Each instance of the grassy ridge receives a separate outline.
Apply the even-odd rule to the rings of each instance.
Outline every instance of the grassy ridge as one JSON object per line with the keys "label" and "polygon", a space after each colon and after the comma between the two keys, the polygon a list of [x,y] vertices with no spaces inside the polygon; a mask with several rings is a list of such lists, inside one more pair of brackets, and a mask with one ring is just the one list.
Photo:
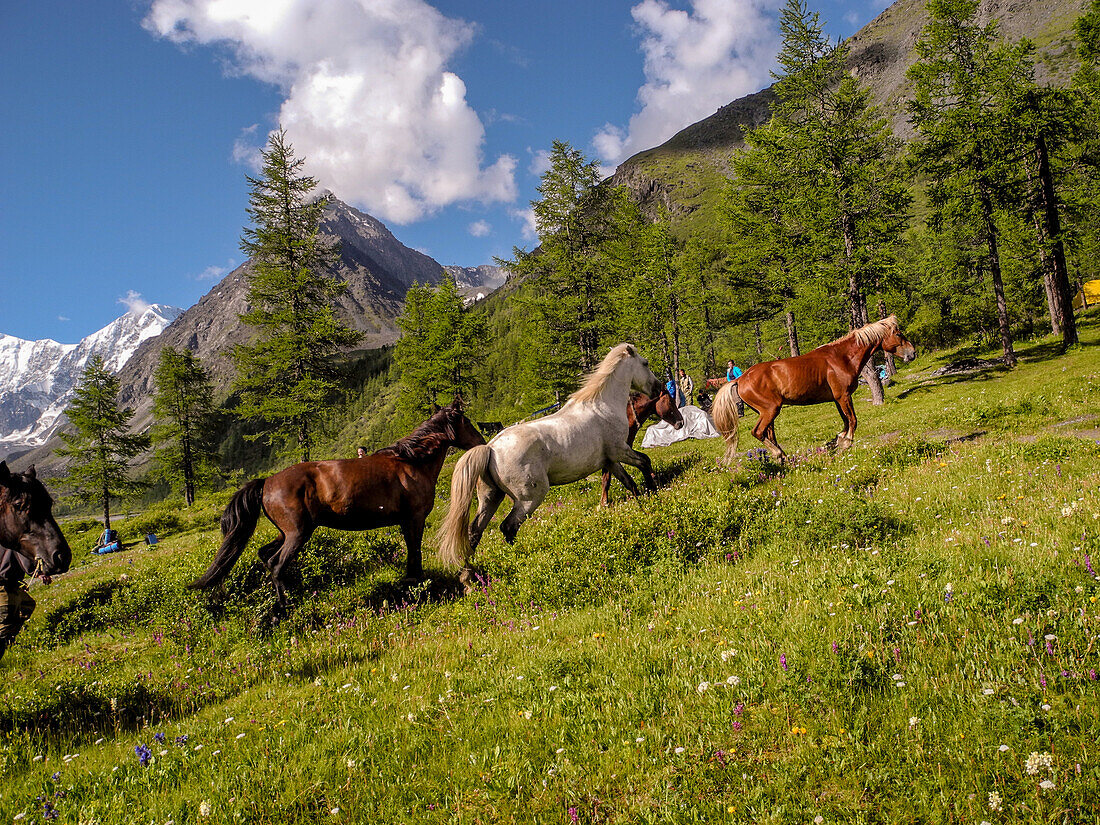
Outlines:
{"label": "grassy ridge", "polygon": [[[294,613],[273,627],[269,591],[255,566],[241,562],[223,596],[201,597],[182,588],[212,557],[219,537],[196,523],[156,548],[99,559],[35,593],[40,609],[0,666],[0,816],[39,822],[57,810],[59,821],[285,822],[294,819],[369,822],[769,822],[1096,821],[1100,792],[1097,630],[1100,588],[1091,569],[1100,534],[1099,328],[1084,324],[1085,346],[1058,358],[1044,340],[1022,348],[1022,366],[958,379],[929,377],[938,363],[926,357],[907,370],[882,408],[857,398],[860,425],[853,451],[837,458],[817,451],[839,423],[831,406],[786,410],[777,422],[780,441],[799,458],[787,469],[748,455],[733,475],[717,465],[717,442],[691,442],[652,452],[664,487],[657,496],[596,511],[598,478],[556,490],[510,548],[489,532],[479,554],[488,579],[480,592],[461,598],[444,570],[417,592],[398,591],[403,549],[396,532],[320,535],[302,556]],[[756,447],[742,424],[742,447]]]}

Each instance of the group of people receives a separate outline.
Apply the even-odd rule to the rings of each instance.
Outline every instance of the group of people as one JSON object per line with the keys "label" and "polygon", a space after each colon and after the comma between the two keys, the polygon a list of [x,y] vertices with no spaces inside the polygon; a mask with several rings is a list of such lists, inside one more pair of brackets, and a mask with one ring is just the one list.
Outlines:
{"label": "group of people", "polygon": [[[679,371],[679,377],[677,381],[669,374],[666,388],[669,394],[676,402],[678,407],[682,407],[694,403],[694,394],[695,386],[693,380],[682,367]],[[742,371],[732,359],[727,362],[726,381],[731,382],[735,381],[742,375]],[[700,393],[700,405],[702,405],[704,393]]]}

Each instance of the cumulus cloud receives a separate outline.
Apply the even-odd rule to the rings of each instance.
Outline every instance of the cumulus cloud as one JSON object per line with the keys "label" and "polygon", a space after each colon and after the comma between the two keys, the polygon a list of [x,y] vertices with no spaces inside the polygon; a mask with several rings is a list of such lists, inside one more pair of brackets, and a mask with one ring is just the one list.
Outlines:
{"label": "cumulus cloud", "polygon": [[[423,0],[154,0],[144,23],[149,30],[180,45],[214,45],[228,50],[234,70],[281,88],[286,95],[277,116],[299,155],[307,158],[307,170],[328,187],[384,219],[400,223],[413,221],[452,203],[464,201],[509,202],[516,198],[515,157],[503,154],[488,164],[483,157],[484,125],[467,102],[464,81],[447,68],[454,55],[469,44],[475,31],[469,22],[448,18]],[[249,158],[250,136],[242,133],[233,155]]]}
{"label": "cumulus cloud", "polygon": [[229,258],[224,266],[212,265],[205,268],[202,272],[195,276],[195,280],[202,281],[208,281],[217,280],[221,278],[233,269],[236,265],[236,261],[233,258]]}
{"label": "cumulus cloud", "polygon": [[472,223],[468,226],[468,231],[471,236],[478,238],[485,237],[491,233],[491,225],[484,220],[479,220]]}
{"label": "cumulus cloud", "polygon": [[519,209],[521,208],[514,208],[509,210],[509,216],[521,223],[521,234],[524,239],[530,241],[534,241],[538,239],[537,225],[535,214],[533,208]]}
{"label": "cumulus cloud", "polygon": [[71,320],[72,319],[68,317],[63,315],[57,315],[57,320],[61,322],[67,322]]}
{"label": "cumulus cloud", "polygon": [[127,293],[124,297],[120,297],[117,302],[126,306],[128,314],[140,315],[150,308],[150,304],[143,299],[140,293],[131,289]]}
{"label": "cumulus cloud", "polygon": [[536,177],[540,177],[551,168],[550,155],[550,151],[545,149],[535,150],[528,148],[528,151],[531,155],[531,160],[528,167],[528,171]]}
{"label": "cumulus cloud", "polygon": [[635,152],[660,144],[682,128],[709,115],[724,104],[769,85],[780,40],[776,19],[781,0],[689,0],[687,10],[675,8],[663,0],[643,0],[630,10],[640,32],[646,82],[636,94],[641,109],[631,117],[628,127],[608,123],[592,139],[601,160],[613,166]]}

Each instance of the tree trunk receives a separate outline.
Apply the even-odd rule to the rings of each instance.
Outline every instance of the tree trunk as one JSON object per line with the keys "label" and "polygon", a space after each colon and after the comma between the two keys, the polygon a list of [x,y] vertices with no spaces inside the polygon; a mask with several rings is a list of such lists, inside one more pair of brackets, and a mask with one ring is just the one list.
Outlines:
{"label": "tree trunk", "polygon": [[994,220],[992,204],[987,185],[983,180],[979,184],[980,203],[985,224],[987,242],[989,253],[989,267],[994,291],[999,332],[1003,353],[1003,361],[1006,367],[1013,368],[1017,365],[1017,359],[1014,352],[1000,265],[996,224]]}
{"label": "tree trunk", "polygon": [[[865,297],[863,293],[861,278],[854,262],[854,248],[855,242],[853,220],[850,214],[843,212],[841,218],[841,226],[845,247],[845,251],[849,280],[848,298],[851,323],[853,330],[868,323]],[[872,358],[868,362],[861,374],[871,393],[872,403],[877,406],[884,404],[884,391]]]}
{"label": "tree trunk", "polygon": [[[885,357],[886,371],[887,376],[892,379],[896,374],[896,364],[893,354],[884,352]],[[887,318],[886,308],[884,299],[880,297],[878,303],[878,312],[880,319]]]}
{"label": "tree trunk", "polygon": [[1047,235],[1052,244],[1051,253],[1053,260],[1053,290],[1054,302],[1058,310],[1064,348],[1078,343],[1078,336],[1072,308],[1072,298],[1060,224],[1060,218],[1046,143],[1044,135],[1040,132],[1036,140],[1039,164],[1039,174]]}
{"label": "tree trunk", "polygon": [[1082,310],[1084,311],[1088,310],[1089,304],[1085,290],[1083,281],[1078,273],[1077,280],[1077,289],[1081,292],[1083,305]]}
{"label": "tree trunk", "polygon": [[796,357],[800,355],[800,351],[797,331],[793,312],[790,310],[785,311],[785,319],[788,336],[788,341],[791,357]]}
{"label": "tree trunk", "polygon": [[760,363],[763,359],[763,352],[761,326],[759,320],[754,322],[755,347],[756,353],[756,363]]}

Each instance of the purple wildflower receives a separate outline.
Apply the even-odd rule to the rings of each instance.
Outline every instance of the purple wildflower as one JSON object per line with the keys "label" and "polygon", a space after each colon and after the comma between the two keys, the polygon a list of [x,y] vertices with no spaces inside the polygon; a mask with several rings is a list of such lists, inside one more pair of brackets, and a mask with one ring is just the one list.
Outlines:
{"label": "purple wildflower", "polygon": [[570,818],[571,823],[577,823],[579,818],[576,807],[572,806],[568,810],[568,814]]}
{"label": "purple wildflower", "polygon": [[1094,669],[1089,669],[1089,676],[1090,680],[1095,681],[1098,679],[1097,671]]}
{"label": "purple wildflower", "polygon": [[58,771],[59,772],[56,772],[51,775],[51,781],[56,782],[60,779],[61,775],[62,774]]}
{"label": "purple wildflower", "polygon": [[738,703],[734,709],[734,714],[738,716],[742,715],[744,711],[744,707],[743,703]]}
{"label": "purple wildflower", "polygon": [[180,735],[175,738],[176,745],[182,747],[186,745],[188,741],[188,735]]}
{"label": "purple wildflower", "polygon": [[1089,554],[1086,554],[1084,557],[1086,569],[1088,570],[1089,574],[1095,578],[1096,574],[1091,564],[1091,559]]}
{"label": "purple wildflower", "polygon": [[151,751],[144,743],[139,745],[135,746],[134,750],[141,766],[145,766],[148,765],[152,755]]}
{"label": "purple wildflower", "polygon": [[732,729],[735,731],[740,731],[742,728],[742,724],[739,720],[735,720],[732,724]]}
{"label": "purple wildflower", "polygon": [[832,643],[832,649],[834,653],[834,654],[838,653],[839,649],[838,643],[834,641]]}
{"label": "purple wildflower", "polygon": [[781,654],[780,659],[780,663],[784,671],[788,670],[788,666],[785,654]]}
{"label": "purple wildflower", "polygon": [[165,742],[166,737],[163,732],[158,732],[154,734],[154,738],[157,743],[162,744]]}

